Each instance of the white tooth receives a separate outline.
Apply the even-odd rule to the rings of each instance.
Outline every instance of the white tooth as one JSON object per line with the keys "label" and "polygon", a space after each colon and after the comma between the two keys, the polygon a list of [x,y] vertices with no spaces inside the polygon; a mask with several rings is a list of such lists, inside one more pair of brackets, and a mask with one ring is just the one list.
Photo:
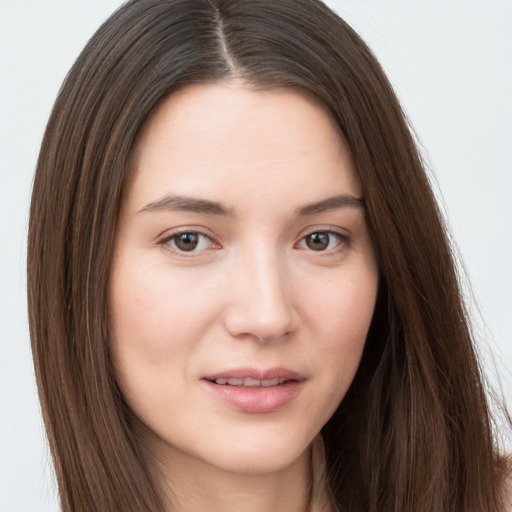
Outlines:
{"label": "white tooth", "polygon": [[274,379],[261,381],[262,386],[268,387],[273,386],[275,386],[279,384],[281,379],[276,378]]}
{"label": "white tooth", "polygon": [[225,385],[228,381],[228,380],[224,378],[220,378],[215,380],[215,383],[221,385]]}
{"label": "white tooth", "polygon": [[230,385],[236,386],[240,386],[244,384],[244,379],[240,378],[229,378],[226,382]]}
{"label": "white tooth", "polygon": [[244,381],[244,386],[252,387],[256,387],[261,385],[261,381],[258,379],[246,378]]}

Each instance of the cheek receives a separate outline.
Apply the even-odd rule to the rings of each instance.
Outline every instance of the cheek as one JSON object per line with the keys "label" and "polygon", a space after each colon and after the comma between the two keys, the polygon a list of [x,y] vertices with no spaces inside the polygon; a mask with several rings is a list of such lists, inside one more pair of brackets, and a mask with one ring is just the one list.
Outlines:
{"label": "cheek", "polygon": [[143,350],[174,350],[180,345],[190,343],[206,326],[210,317],[215,314],[214,308],[215,303],[211,298],[214,292],[199,286],[186,274],[172,273],[162,265],[147,268],[142,272],[137,264],[125,265],[119,262],[111,279],[110,294],[110,312],[113,329],[113,342],[117,345],[135,344]]}
{"label": "cheek", "polygon": [[184,390],[190,370],[194,352],[200,344],[211,324],[211,319],[218,316],[209,286],[200,287],[197,282],[182,273],[171,273],[168,266],[160,264],[155,265],[137,261],[136,255],[131,254],[129,258],[116,260],[111,278],[110,285],[111,351],[117,380],[124,397],[137,416],[150,426],[158,419],[159,415],[165,416],[170,396],[176,387]]}
{"label": "cheek", "polygon": [[328,392],[330,408],[334,410],[342,399],[351,384],[359,365],[373,314],[376,300],[378,285],[377,271],[371,267],[368,271],[354,273],[333,281],[336,285],[330,284],[321,289],[317,289],[309,298],[310,313],[314,318],[313,323],[315,327],[313,337],[316,341],[318,354],[320,356],[319,367],[323,368],[324,387]]}
{"label": "cheek", "polygon": [[323,286],[315,286],[313,282],[309,287],[309,293],[304,305],[309,311],[308,315],[312,317],[318,329],[322,331],[320,338],[330,345],[332,349],[347,347],[364,344],[375,306],[378,287],[378,273],[373,267],[356,272],[343,272],[339,277],[323,282]]}
{"label": "cheek", "polygon": [[172,272],[164,265],[138,264],[133,257],[129,265],[117,260],[111,279],[110,290],[111,344],[112,355],[118,382],[125,397],[133,409],[145,416],[143,411],[150,412],[152,402],[158,409],[158,390],[169,387],[169,375],[173,375],[173,383],[182,383],[190,372],[190,367],[193,355],[217,314],[216,303],[208,286],[199,287],[191,277]]}

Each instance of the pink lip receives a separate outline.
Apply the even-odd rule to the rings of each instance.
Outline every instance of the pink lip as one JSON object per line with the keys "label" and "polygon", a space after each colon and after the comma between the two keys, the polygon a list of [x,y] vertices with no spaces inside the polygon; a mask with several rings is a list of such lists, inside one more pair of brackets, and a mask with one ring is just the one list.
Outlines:
{"label": "pink lip", "polygon": [[[238,411],[250,413],[267,413],[277,411],[292,401],[299,393],[304,383],[305,377],[299,373],[285,368],[275,368],[264,370],[249,367],[223,371],[202,377],[207,390],[222,401]],[[231,378],[246,378],[262,380],[286,379],[285,383],[279,385],[266,387],[250,387],[223,385],[216,384],[214,381],[218,379],[228,379]]]}
{"label": "pink lip", "polygon": [[302,381],[305,377],[301,374],[283,367],[278,367],[265,370],[249,367],[244,367],[242,368],[232,369],[209,375],[203,377],[203,379],[213,381],[222,378],[248,378],[262,380],[270,380],[278,378],[281,379]]}

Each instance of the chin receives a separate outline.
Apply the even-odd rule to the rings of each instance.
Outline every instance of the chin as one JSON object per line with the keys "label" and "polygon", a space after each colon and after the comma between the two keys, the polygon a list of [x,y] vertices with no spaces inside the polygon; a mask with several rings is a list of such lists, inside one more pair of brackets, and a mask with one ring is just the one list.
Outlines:
{"label": "chin", "polygon": [[292,465],[301,458],[308,449],[311,439],[292,439],[284,434],[275,437],[269,436],[248,437],[240,438],[224,443],[220,442],[205,448],[203,457],[206,461],[222,470],[233,473],[249,474],[278,472]]}

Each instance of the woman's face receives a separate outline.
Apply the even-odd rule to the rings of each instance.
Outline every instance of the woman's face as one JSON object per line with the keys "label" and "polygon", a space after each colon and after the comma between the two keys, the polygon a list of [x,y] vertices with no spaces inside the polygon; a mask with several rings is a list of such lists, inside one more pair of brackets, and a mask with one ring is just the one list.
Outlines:
{"label": "woman's face", "polygon": [[121,212],[110,284],[112,332],[111,346],[119,387],[132,410],[144,425],[147,444],[162,460],[239,472],[267,472],[285,468],[297,460],[336,409],[351,383],[359,363],[376,300],[378,272],[361,199],[361,186],[348,151],[330,117],[315,103],[290,89],[255,92],[235,82],[192,86],[173,94],[156,109],[141,132],[132,157],[132,176]]}

